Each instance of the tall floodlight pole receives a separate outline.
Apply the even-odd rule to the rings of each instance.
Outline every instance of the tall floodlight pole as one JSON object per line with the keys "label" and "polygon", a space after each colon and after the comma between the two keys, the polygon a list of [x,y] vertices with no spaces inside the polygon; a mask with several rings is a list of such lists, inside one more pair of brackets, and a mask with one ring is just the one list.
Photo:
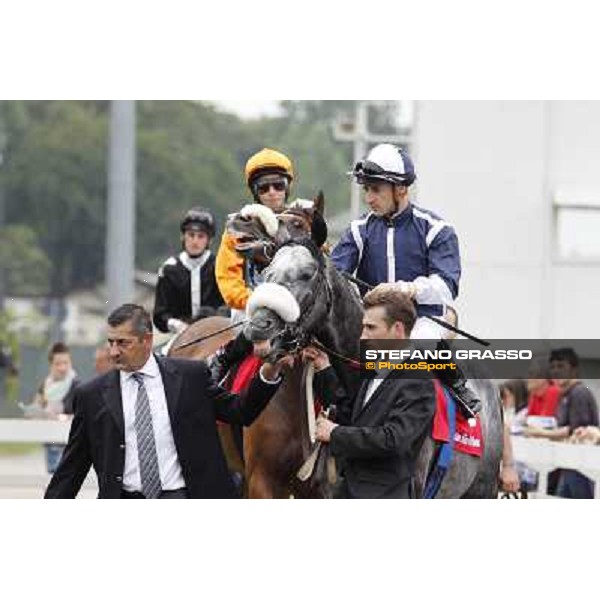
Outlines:
{"label": "tall floodlight pole", "polygon": [[[4,166],[4,155],[6,143],[4,116],[4,103],[0,100],[0,235],[2,235],[2,231],[5,224],[5,208],[4,185],[4,174],[3,170]],[[0,312],[4,309],[5,293],[5,277],[3,265],[0,263]]]}
{"label": "tall floodlight pole", "polygon": [[119,305],[126,302],[134,302],[135,235],[135,101],[110,101],[110,121],[108,171],[107,233],[106,244],[106,278],[108,294],[107,311],[111,311]]}
{"label": "tall floodlight pole", "polygon": [[[401,120],[402,131],[398,133],[392,133],[385,135],[371,133],[368,128],[368,111],[371,106],[382,105],[381,101],[361,101],[356,101],[354,117],[349,121],[346,115],[339,118],[334,122],[333,136],[338,141],[353,143],[353,166],[366,155],[369,144],[386,142],[393,143],[408,143],[410,136],[408,128]],[[360,211],[360,186],[351,181],[350,213],[352,219],[358,218]]]}
{"label": "tall floodlight pole", "polygon": [[[368,136],[368,106],[366,102],[362,101],[357,101],[355,108],[355,134],[353,146],[353,166],[359,161],[363,159],[366,153]],[[360,211],[360,186],[353,181],[351,183],[351,207],[350,205],[352,219],[358,218]]]}

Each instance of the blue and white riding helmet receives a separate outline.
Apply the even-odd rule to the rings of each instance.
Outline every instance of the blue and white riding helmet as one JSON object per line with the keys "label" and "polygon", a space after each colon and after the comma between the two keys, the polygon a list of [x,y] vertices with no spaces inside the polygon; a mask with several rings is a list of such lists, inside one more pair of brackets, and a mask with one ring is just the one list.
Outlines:
{"label": "blue and white riding helmet", "polygon": [[379,181],[408,187],[415,181],[416,175],[413,162],[405,150],[392,144],[384,143],[373,147],[365,159],[356,163],[354,169],[348,174],[354,177],[357,183],[361,184]]}

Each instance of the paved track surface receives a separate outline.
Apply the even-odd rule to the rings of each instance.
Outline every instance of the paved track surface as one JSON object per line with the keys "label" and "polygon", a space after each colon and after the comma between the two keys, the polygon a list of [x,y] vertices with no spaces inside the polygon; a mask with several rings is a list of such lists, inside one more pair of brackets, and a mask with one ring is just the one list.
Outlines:
{"label": "paved track surface", "polygon": [[[10,498],[17,499],[38,499],[42,498],[50,477],[46,472],[44,452],[42,446],[40,449],[26,454],[11,456],[0,456],[0,499]],[[97,488],[95,476],[92,472],[86,480],[77,498],[95,498],[97,494]]]}

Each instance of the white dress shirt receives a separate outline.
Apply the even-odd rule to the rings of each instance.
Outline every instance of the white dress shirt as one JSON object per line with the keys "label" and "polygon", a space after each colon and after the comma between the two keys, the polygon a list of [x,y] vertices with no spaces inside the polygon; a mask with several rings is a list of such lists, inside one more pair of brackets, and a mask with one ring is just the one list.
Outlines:
{"label": "white dress shirt", "polygon": [[[170,422],[162,377],[155,357],[152,353],[147,362],[138,372],[143,373],[143,379],[150,405],[158,460],[160,479],[163,490],[173,490],[183,488],[185,484],[177,454]],[[125,464],[123,478],[123,488],[127,491],[141,491],[141,479],[139,465],[135,424],[135,407],[139,386],[133,378],[132,373],[121,371],[120,378],[124,417],[125,437]]]}
{"label": "white dress shirt", "polygon": [[367,404],[375,392],[378,388],[384,381],[384,377],[380,377],[378,378],[373,378],[368,384],[365,395],[363,403],[363,408]]}

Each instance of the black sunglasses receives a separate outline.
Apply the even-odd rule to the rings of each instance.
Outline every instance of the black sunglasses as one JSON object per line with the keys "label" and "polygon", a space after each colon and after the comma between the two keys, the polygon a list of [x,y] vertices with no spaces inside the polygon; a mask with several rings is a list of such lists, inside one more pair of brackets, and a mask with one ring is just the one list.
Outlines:
{"label": "black sunglasses", "polygon": [[287,188],[287,183],[284,179],[279,181],[262,183],[256,185],[257,192],[260,194],[264,194],[268,192],[272,186],[277,192],[285,191]]}

